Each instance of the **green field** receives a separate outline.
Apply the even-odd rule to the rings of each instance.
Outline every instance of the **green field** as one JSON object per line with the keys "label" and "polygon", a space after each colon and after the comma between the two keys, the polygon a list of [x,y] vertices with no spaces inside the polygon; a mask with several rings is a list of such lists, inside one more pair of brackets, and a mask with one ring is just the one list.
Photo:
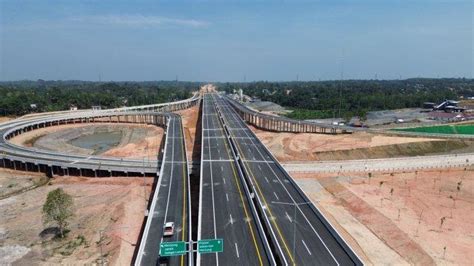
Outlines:
{"label": "green field", "polygon": [[474,124],[465,124],[461,125],[449,125],[439,126],[417,127],[413,128],[393,129],[396,131],[417,132],[424,133],[452,134],[474,135]]}

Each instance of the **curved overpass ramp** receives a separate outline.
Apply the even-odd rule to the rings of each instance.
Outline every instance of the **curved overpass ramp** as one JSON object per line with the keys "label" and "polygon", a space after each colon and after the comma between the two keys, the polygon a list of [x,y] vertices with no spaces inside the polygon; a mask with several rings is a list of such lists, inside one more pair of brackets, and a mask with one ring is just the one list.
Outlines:
{"label": "curved overpass ramp", "polygon": [[[189,178],[184,134],[181,117],[171,112],[187,108],[200,103],[200,98],[196,93],[192,98],[185,100],[171,103],[112,109],[101,111],[64,112],[60,113],[37,115],[0,124],[0,167],[5,167],[21,170],[43,172],[49,176],[58,175],[73,175],[101,177],[106,176],[129,176],[146,175],[159,178],[156,186],[148,213],[136,260],[136,265],[154,265],[163,262],[159,257],[159,246],[162,241],[191,241],[191,220]],[[143,160],[135,160],[95,156],[84,156],[36,149],[13,144],[9,140],[14,137],[26,132],[41,128],[78,123],[134,123],[161,126],[166,128],[166,136],[161,160],[154,160],[144,165]],[[170,259],[167,263],[174,265],[185,265],[192,264],[192,256],[186,255]],[[173,221],[175,225],[175,233],[172,237],[164,238],[162,234],[163,223]]]}
{"label": "curved overpass ramp", "polygon": [[137,160],[95,156],[85,156],[42,150],[13,144],[9,140],[14,137],[26,132],[41,128],[62,125],[82,123],[125,123],[148,124],[157,126],[166,127],[171,117],[178,116],[169,112],[187,108],[197,104],[201,98],[195,96],[190,99],[171,103],[122,108],[99,111],[89,111],[46,114],[35,116],[31,118],[15,120],[0,124],[0,166],[17,170],[43,172],[50,176],[55,175],[73,175],[99,177],[106,176],[155,175],[160,165],[159,160],[152,160],[145,165],[142,160]]}

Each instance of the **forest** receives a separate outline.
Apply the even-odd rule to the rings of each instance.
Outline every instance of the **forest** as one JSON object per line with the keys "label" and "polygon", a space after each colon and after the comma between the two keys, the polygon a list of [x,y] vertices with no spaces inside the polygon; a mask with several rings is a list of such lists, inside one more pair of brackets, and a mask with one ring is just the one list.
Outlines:
{"label": "forest", "polygon": [[422,107],[424,102],[438,102],[448,99],[458,100],[462,97],[474,97],[474,79],[432,79],[416,78],[418,79],[394,80],[355,80],[333,81],[285,82],[264,82],[238,83],[218,83],[218,89],[230,92],[236,91],[242,87],[244,94],[263,100],[274,102],[293,111],[287,115],[292,118],[301,119],[341,117],[347,119],[353,116],[358,116],[364,119],[368,111]]}
{"label": "forest", "polygon": [[[438,102],[448,99],[457,99],[474,96],[474,80],[461,78],[457,79],[432,79],[418,78],[402,80],[367,80],[270,82],[264,81],[240,83],[215,83],[220,91],[233,92],[241,88],[245,94],[266,101],[272,101],[294,111],[286,115],[292,118],[303,119],[340,117],[348,119],[353,116],[365,117],[368,111],[405,108],[421,107],[424,102]],[[0,115],[7,116],[16,116],[34,112],[68,110],[71,105],[75,105],[80,109],[89,109],[93,105],[100,105],[104,108],[111,108],[167,102],[191,97],[191,92],[199,89],[204,83],[194,82],[160,81],[138,82],[100,82],[78,81],[52,81],[39,80],[29,81],[0,82]],[[32,104],[37,106],[32,108]]]}
{"label": "forest", "polygon": [[7,116],[16,116],[34,112],[43,112],[50,111],[69,110],[70,106],[74,105],[81,109],[89,109],[94,105],[99,105],[103,108],[113,108],[125,106],[132,106],[166,102],[183,99],[191,97],[191,92],[199,89],[200,84],[196,82],[159,81],[153,82],[97,82],[75,81],[49,81],[40,80],[36,81],[26,81],[0,82],[0,115]]}

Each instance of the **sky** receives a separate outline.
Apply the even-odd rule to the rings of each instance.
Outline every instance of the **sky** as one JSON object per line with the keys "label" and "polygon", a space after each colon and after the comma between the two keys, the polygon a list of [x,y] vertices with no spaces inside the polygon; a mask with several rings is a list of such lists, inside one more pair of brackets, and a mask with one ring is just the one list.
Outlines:
{"label": "sky", "polygon": [[248,81],[263,80],[274,81],[352,79],[393,79],[417,77],[473,77],[473,23],[474,1],[403,0],[313,1],[218,0],[182,1],[146,1],[98,0],[92,1],[0,0],[0,81],[24,79],[114,81],[170,80],[205,81]]}

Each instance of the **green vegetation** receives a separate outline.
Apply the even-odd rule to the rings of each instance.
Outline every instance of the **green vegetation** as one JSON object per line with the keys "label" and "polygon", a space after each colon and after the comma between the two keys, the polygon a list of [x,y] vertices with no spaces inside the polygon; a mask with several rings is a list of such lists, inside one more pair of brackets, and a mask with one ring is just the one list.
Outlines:
{"label": "green vegetation", "polygon": [[89,245],[88,244],[84,236],[82,235],[78,235],[77,237],[67,242],[63,245],[56,248],[55,247],[55,251],[64,256],[69,256],[72,254],[73,254],[77,247],[83,245],[87,247]]}
{"label": "green vegetation", "polygon": [[333,112],[330,110],[317,110],[299,109],[295,108],[297,109],[291,109],[290,113],[285,114],[286,117],[296,119],[304,120],[309,119],[313,119],[331,117],[333,116]]}
{"label": "green vegetation", "polygon": [[437,126],[421,127],[409,128],[397,129],[393,129],[396,131],[417,132],[424,133],[428,133],[449,134],[457,134],[474,135],[474,124],[464,124],[462,125],[449,125]]}
{"label": "green vegetation", "polygon": [[474,96],[474,79],[426,79],[419,78],[403,80],[364,80],[289,82],[265,82],[239,83],[225,83],[217,84],[219,90],[231,92],[243,89],[244,93],[262,100],[274,102],[290,109],[297,110],[290,117],[303,119],[312,118],[329,118],[334,117],[347,118],[353,116],[358,116],[365,120],[366,113],[370,111],[405,108],[422,107],[423,102],[440,102],[446,99],[457,99],[461,96]]}
{"label": "green vegetation", "polygon": [[74,213],[73,208],[73,200],[71,196],[65,192],[64,192],[62,188],[58,188],[53,190],[48,193],[46,201],[43,206],[42,210],[43,214],[43,221],[46,226],[52,223],[57,224],[59,231],[59,237],[64,238],[67,227],[69,224],[69,220],[73,217]]}
{"label": "green vegetation", "polygon": [[[22,115],[33,112],[57,111],[62,110],[69,110],[70,106],[74,105],[81,109],[90,109],[92,105],[100,105],[104,108],[111,108],[160,103],[183,99],[191,97],[191,92],[199,89],[200,84],[191,82],[169,82],[165,81],[147,82],[96,82],[74,81],[47,81],[39,80],[35,81],[0,82],[0,116],[15,115]],[[30,105],[35,104],[36,108]]]}

